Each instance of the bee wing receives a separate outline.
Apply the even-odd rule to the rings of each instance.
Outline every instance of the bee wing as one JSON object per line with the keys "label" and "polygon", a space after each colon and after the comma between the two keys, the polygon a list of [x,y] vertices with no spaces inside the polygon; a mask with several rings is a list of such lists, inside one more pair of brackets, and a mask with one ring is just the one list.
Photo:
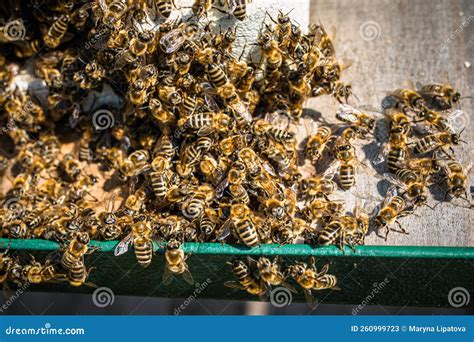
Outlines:
{"label": "bee wing", "polygon": [[334,178],[338,171],[339,167],[339,162],[337,161],[335,161],[325,170],[322,176],[323,179],[331,180],[334,179]]}
{"label": "bee wing", "polygon": [[283,286],[292,292],[296,294],[297,293],[299,292],[291,285],[284,280],[282,278],[281,285]]}
{"label": "bee wing", "polygon": [[170,54],[174,52],[180,48],[183,44],[185,40],[185,36],[183,34],[181,30],[181,28],[176,28],[168,33],[161,37],[160,42],[160,46],[161,44],[164,48],[166,53]]}
{"label": "bee wing", "polygon": [[243,290],[245,290],[245,287],[244,287],[240,284],[235,281],[226,281],[225,283],[224,281],[224,286],[231,288]]}
{"label": "bee wing", "polygon": [[304,127],[305,133],[305,135],[301,134],[297,134],[299,135],[308,137],[316,133],[318,129],[318,125],[316,121],[312,119],[308,116],[305,116],[303,119],[303,124],[297,126],[297,130],[300,129],[302,128],[300,127]]}
{"label": "bee wing", "polygon": [[347,104],[340,104],[339,108],[336,113],[336,118],[341,121],[351,123],[355,123],[359,120],[356,114],[356,110],[351,106]]}
{"label": "bee wing", "polygon": [[318,277],[325,275],[328,271],[329,269],[329,264],[325,264],[319,273],[318,274],[317,273]]}
{"label": "bee wing", "polygon": [[303,288],[303,292],[307,303],[310,307],[312,309],[316,309],[316,308],[318,304],[318,300],[312,295],[310,290],[306,289]]}
{"label": "bee wing", "polygon": [[273,167],[266,161],[264,161],[263,163],[262,161],[262,166],[265,170],[266,171],[272,176],[274,177],[277,176],[277,175]]}
{"label": "bee wing", "polygon": [[257,261],[251,257],[249,256],[247,256],[247,260],[248,262],[249,268],[257,268]]}
{"label": "bee wing", "polygon": [[265,116],[265,120],[267,121],[273,126],[280,129],[287,129],[290,125],[290,118],[289,114],[285,111],[274,111],[276,112],[266,114]]}
{"label": "bee wing", "polygon": [[119,242],[115,248],[114,253],[115,256],[119,256],[127,252],[131,243],[132,243],[133,239],[133,235],[130,233],[123,239]]}
{"label": "bee wing", "polygon": [[267,288],[266,290],[260,293],[259,296],[260,301],[264,302],[268,300],[268,295],[269,291]]}
{"label": "bee wing", "polygon": [[398,192],[396,186],[390,186],[387,191],[386,196],[384,199],[383,204],[384,206],[388,204],[394,196],[396,196]]}
{"label": "bee wing", "polygon": [[225,189],[228,187],[229,183],[228,179],[226,176],[217,186],[215,189],[216,198],[221,198],[224,194]]}
{"label": "bee wing", "polygon": [[168,285],[172,283],[173,279],[173,274],[169,269],[167,265],[166,264],[163,273],[163,284]]}
{"label": "bee wing", "polygon": [[192,275],[188,268],[186,266],[186,270],[182,273],[183,278],[188,284],[193,285],[194,285],[194,280]]}
{"label": "bee wing", "polygon": [[203,136],[207,136],[211,134],[213,130],[212,126],[204,126],[197,131],[197,135],[201,137]]}
{"label": "bee wing", "polygon": [[448,122],[451,126],[456,128],[460,131],[464,129],[467,125],[469,122],[469,117],[467,113],[461,110],[455,110],[447,114],[446,118]]}
{"label": "bee wing", "polygon": [[392,184],[397,186],[403,189],[407,189],[407,188],[406,184],[402,182],[394,175],[390,173],[384,173],[382,179],[386,180]]}
{"label": "bee wing", "polygon": [[385,155],[388,153],[389,149],[389,144],[383,144],[379,150],[379,151],[372,161],[373,165],[378,165],[385,161],[386,159]]}
{"label": "bee wing", "polygon": [[222,226],[220,229],[218,234],[217,235],[217,240],[222,241],[226,239],[230,234],[231,232],[231,228],[232,220],[230,217]]}
{"label": "bee wing", "polygon": [[231,105],[231,107],[235,112],[237,115],[238,116],[242,117],[248,123],[252,121],[252,116],[249,111],[247,107],[244,102],[240,101],[239,101],[234,104]]}

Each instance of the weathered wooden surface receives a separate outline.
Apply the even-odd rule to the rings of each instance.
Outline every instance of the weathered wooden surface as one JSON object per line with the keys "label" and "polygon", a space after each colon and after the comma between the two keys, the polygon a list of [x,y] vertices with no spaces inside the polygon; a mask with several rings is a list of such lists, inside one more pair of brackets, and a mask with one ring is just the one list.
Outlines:
{"label": "weathered wooden surface", "polygon": [[[380,109],[381,103],[387,92],[407,85],[407,81],[415,83],[442,82],[446,80],[446,76],[464,96],[472,96],[473,81],[474,8],[472,1],[426,0],[395,0],[391,1],[369,0],[313,0],[310,22],[322,22],[329,31],[332,26],[337,28],[335,39],[336,50],[340,58],[352,61],[352,65],[343,73],[343,79],[352,82],[355,93],[359,100],[359,104]],[[369,244],[414,245],[453,246],[474,246],[472,211],[443,202],[434,211],[426,207],[417,211],[418,216],[412,216],[401,219],[401,223],[411,234],[405,235],[392,232],[386,242],[372,233],[365,242]],[[364,193],[381,198],[388,184],[384,184],[370,174],[358,174],[355,195]],[[338,103],[330,98],[317,98],[309,101],[307,106],[321,113],[324,119],[332,120]],[[461,137],[470,143],[455,148],[457,157],[465,166],[473,157],[473,131],[471,121]],[[378,152],[378,148],[374,143],[359,149],[361,158],[373,159]],[[473,106],[473,99],[463,99],[460,107],[472,118]],[[429,205],[434,206],[439,198],[443,198],[445,191],[442,187],[430,195]],[[464,62],[471,62],[473,66],[467,68]],[[352,99],[352,105],[358,105],[357,100]],[[346,198],[349,194],[341,194],[341,198]],[[471,172],[470,180],[472,185],[473,176]],[[362,168],[359,172],[366,172]]]}

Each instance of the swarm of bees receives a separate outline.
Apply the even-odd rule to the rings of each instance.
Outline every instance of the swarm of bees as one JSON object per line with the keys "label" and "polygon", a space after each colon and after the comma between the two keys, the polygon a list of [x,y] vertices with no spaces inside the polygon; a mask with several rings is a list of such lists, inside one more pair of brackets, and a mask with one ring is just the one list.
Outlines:
{"label": "swarm of bees", "polygon": [[[239,22],[246,19],[247,0],[195,1],[190,8],[177,8],[173,1],[96,0],[91,2],[49,0],[40,2],[33,0],[1,9],[9,14],[0,23],[21,22],[26,34],[20,39],[11,39],[3,31],[0,61],[0,118],[4,128],[1,138],[13,147],[0,158],[0,177],[11,185],[1,195],[0,221],[1,237],[12,239],[48,239],[61,243],[61,250],[41,264],[33,257],[26,263],[5,252],[1,258],[0,279],[16,283],[66,281],[72,286],[95,285],[87,281],[92,268],[86,266],[85,256],[97,250],[89,246],[91,240],[117,240],[115,255],[123,255],[132,245],[139,265],[149,267],[157,244],[163,244],[166,264],[163,281],[168,285],[177,274],[190,284],[194,283],[182,246],[184,242],[213,242],[239,244],[251,248],[270,243],[351,246],[363,244],[372,220],[378,230],[386,229],[415,207],[426,203],[425,186],[442,169],[449,187],[447,196],[466,197],[466,171],[446,149],[460,142],[460,133],[452,132],[444,111],[451,109],[461,98],[449,85],[427,85],[417,91],[404,89],[392,93],[396,103],[385,111],[390,124],[387,158],[390,179],[396,185],[373,220],[359,204],[347,214],[344,201],[329,198],[337,189],[350,190],[356,182],[357,168],[366,167],[357,157],[354,141],[372,139],[376,121],[375,115],[348,105],[353,87],[340,79],[345,65],[337,59],[332,38],[321,24],[312,24],[306,32],[284,12],[267,18],[249,56],[244,58],[248,43],[239,56],[232,49],[238,37],[238,25],[224,30],[207,16],[214,11]],[[272,286],[284,286],[296,291],[286,280],[292,278],[313,304],[311,290],[337,289],[335,276],[327,274],[329,265],[318,272],[314,262],[292,264],[282,271],[279,260],[261,258],[257,261],[234,261],[231,266],[238,282],[225,284],[264,298]],[[301,143],[289,125],[301,122],[305,99],[330,94],[341,104],[336,116],[341,124],[309,127],[307,139]],[[41,89],[19,87],[16,79],[28,72]],[[427,126],[429,133],[410,143],[417,122]],[[307,160],[318,172],[304,177],[299,168]],[[442,162],[436,153],[443,151],[450,160]],[[27,65],[30,69],[19,71],[18,65]]]}

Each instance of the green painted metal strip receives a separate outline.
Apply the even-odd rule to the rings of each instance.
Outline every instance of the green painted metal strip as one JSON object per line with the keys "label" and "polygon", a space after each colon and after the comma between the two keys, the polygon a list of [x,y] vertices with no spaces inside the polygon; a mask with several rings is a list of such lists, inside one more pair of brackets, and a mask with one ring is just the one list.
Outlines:
{"label": "green painted metal strip", "polygon": [[[247,248],[239,246],[228,245],[224,245],[217,243],[185,243],[184,248],[185,252],[201,255],[278,255],[303,257],[307,256],[342,257],[346,256],[367,257],[415,258],[459,258],[474,259],[474,247],[431,247],[409,246],[357,246],[355,252],[348,248],[343,252],[334,246],[327,246],[317,247],[306,245],[287,245],[283,246],[275,245],[264,245],[254,248]],[[9,244],[11,249],[18,250],[32,250],[53,251],[58,249],[61,246],[56,242],[44,240],[18,240],[0,239],[0,248],[5,248]],[[112,252],[117,244],[117,241],[108,241],[104,242],[92,241],[90,246],[98,246],[102,252]],[[161,249],[156,244],[155,249]]]}

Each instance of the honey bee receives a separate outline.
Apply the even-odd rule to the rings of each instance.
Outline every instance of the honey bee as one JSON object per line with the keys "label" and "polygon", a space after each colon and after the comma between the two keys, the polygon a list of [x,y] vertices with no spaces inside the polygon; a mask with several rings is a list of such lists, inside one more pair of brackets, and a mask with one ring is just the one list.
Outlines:
{"label": "honey bee", "polygon": [[[471,164],[465,169],[459,162],[450,161],[445,164],[443,168],[445,175],[445,179],[447,183],[448,190],[445,196],[445,200],[449,194],[457,198],[461,198],[470,203],[468,199],[467,192],[467,175],[472,166]],[[472,208],[472,205],[469,206]]]}
{"label": "honey bee", "polygon": [[25,282],[28,282],[34,284],[38,284],[42,282],[43,282],[42,272],[43,266],[40,262],[36,261],[33,255],[30,255],[31,261],[23,267],[22,272],[23,277]]}
{"label": "honey bee", "polygon": [[442,133],[437,133],[428,135],[412,143],[414,146],[413,150],[415,154],[420,155],[439,150],[447,156],[452,159],[454,157],[448,153],[445,149],[447,147],[453,153],[452,145],[457,145],[461,142],[464,142],[460,138],[460,134],[444,132],[440,132]]}
{"label": "honey bee", "polygon": [[200,17],[203,15],[207,15],[207,13],[211,10],[214,0],[194,0],[194,1],[191,8],[194,15]]}
{"label": "honey bee", "polygon": [[35,55],[40,51],[43,46],[43,43],[40,37],[39,39],[35,39],[27,40],[23,41],[21,45],[15,46],[15,56],[19,58],[27,58],[31,57]]}
{"label": "honey bee", "polygon": [[394,127],[390,130],[389,135],[388,154],[387,163],[389,172],[394,173],[400,168],[407,159],[409,153],[408,148],[406,131],[403,127],[399,126],[398,127]]}
{"label": "honey bee", "polygon": [[189,284],[192,285],[194,284],[194,280],[190,272],[186,261],[189,255],[186,256],[182,248],[182,244],[176,239],[172,239],[166,244],[165,257],[166,263],[163,275],[163,282],[166,286],[172,282],[174,274],[178,275],[182,275],[184,280]]}
{"label": "honey bee", "polygon": [[4,225],[2,235],[7,236],[11,239],[23,239],[27,237],[28,228],[24,221],[19,219],[14,219]]}
{"label": "honey bee", "polygon": [[112,194],[108,199],[104,201],[105,205],[105,210],[98,213],[97,217],[99,221],[99,230],[100,234],[105,241],[113,240],[117,239],[122,233],[122,225],[114,210],[114,203],[116,200],[115,194]]}
{"label": "honey bee", "polygon": [[88,278],[93,268],[91,267],[87,269],[82,258],[75,262],[69,270],[67,279],[70,285],[76,287],[84,285],[96,288],[98,286],[93,283],[87,282],[87,278]]}
{"label": "honey bee", "polygon": [[337,184],[333,180],[334,177],[337,171],[337,166],[338,165],[334,164],[329,168],[320,176],[316,176],[301,180],[299,184],[299,189],[302,196],[306,201],[314,201],[315,199],[323,197],[328,200],[327,196],[333,193],[337,190]]}
{"label": "honey bee", "polygon": [[384,174],[384,178],[393,184],[399,187],[405,191],[401,195],[405,197],[412,200],[415,206],[426,205],[427,200],[426,189],[426,185],[427,181],[426,177],[413,170],[402,168],[396,171],[395,175],[389,174]]}
{"label": "honey bee", "polygon": [[174,1],[172,0],[153,0],[152,3],[154,6],[156,12],[164,18],[166,19],[170,17],[172,10],[174,6]]}
{"label": "honey bee", "polygon": [[139,221],[132,224],[131,231],[116,247],[114,253],[115,256],[119,256],[127,252],[131,244],[133,244],[135,254],[138,262],[141,266],[146,268],[151,264],[153,253],[153,248],[152,231],[149,223],[144,219]]}
{"label": "honey bee", "polygon": [[349,245],[353,250],[356,244],[363,244],[366,235],[368,231],[369,223],[369,217],[363,210],[356,206],[352,215],[348,215],[339,217],[336,217],[323,227],[318,236],[318,243],[321,245],[337,244],[341,250],[344,250],[344,245]]}
{"label": "honey bee", "polygon": [[81,165],[79,161],[80,160],[75,159],[73,155],[69,153],[69,154],[64,155],[63,159],[61,163],[61,169],[65,176],[67,180],[72,182],[73,181],[77,180],[80,175],[82,171]]}
{"label": "honey bee", "polygon": [[230,263],[234,275],[238,282],[232,281],[228,281],[223,284],[227,287],[238,289],[246,291],[250,294],[259,296],[261,301],[265,301],[268,297],[267,290],[263,282],[252,274],[249,268],[244,261],[236,260]]}
{"label": "honey bee", "polygon": [[324,150],[328,148],[326,144],[330,141],[332,134],[331,129],[326,126],[322,126],[318,128],[315,134],[309,137],[306,143],[305,150],[305,154],[307,158],[311,161],[315,166],[322,156]]}
{"label": "honey bee", "polygon": [[417,112],[417,115],[420,119],[420,121],[424,122],[436,128],[441,132],[445,132],[454,134],[455,133],[454,129],[449,121],[449,114],[446,118],[440,113],[435,111],[427,108],[425,108]]}
{"label": "honey bee", "polygon": [[236,19],[242,21],[246,19],[247,13],[246,14],[247,4],[252,0],[226,0],[227,3],[230,11]]}
{"label": "honey bee", "polygon": [[16,198],[20,199],[24,198],[27,194],[30,188],[31,182],[32,184],[32,179],[31,175],[24,173],[20,173],[22,174],[18,174],[13,180],[12,183],[12,187],[10,191],[11,195]]}
{"label": "honey bee", "polygon": [[194,114],[187,117],[183,125],[197,131],[197,135],[200,136],[208,135],[215,131],[220,132],[224,132],[228,130],[231,123],[231,121],[228,115],[221,113],[213,113],[209,112],[205,113]]}
{"label": "honey bee", "polygon": [[72,23],[78,31],[82,31],[83,30],[90,15],[88,11],[91,6],[90,4],[85,4],[83,5],[72,12],[70,18]]}
{"label": "honey bee", "polygon": [[311,256],[310,266],[302,262],[297,263],[288,267],[287,271],[303,290],[308,305],[312,308],[316,308],[318,302],[313,296],[311,292],[313,290],[326,290],[324,289],[341,290],[337,285],[337,278],[333,275],[327,274],[329,268],[329,264],[324,265],[320,273],[317,271],[315,258]]}
{"label": "honey bee", "polygon": [[51,26],[43,36],[43,41],[49,48],[54,49],[60,45],[67,32],[70,21],[70,16],[66,14],[62,14],[53,22]]}
{"label": "honey bee", "polygon": [[228,220],[222,226],[218,239],[221,240],[225,239],[230,233],[233,227],[234,232],[245,245],[251,247],[257,246],[260,242],[259,236],[257,230],[258,224],[260,221],[247,205],[243,204],[233,204],[230,208],[230,215]]}
{"label": "honey bee", "polygon": [[[208,154],[204,156],[200,162],[200,170],[207,180],[213,184],[216,185],[220,184],[224,179],[226,175],[228,168],[228,163],[227,158],[221,157],[217,161],[212,155]],[[222,197],[222,193],[216,193],[216,197]]]}
{"label": "honey bee", "polygon": [[394,223],[397,223],[402,233],[407,234],[406,230],[404,229],[398,221],[398,218],[405,216],[412,213],[414,211],[407,210],[408,204],[406,200],[402,197],[396,195],[396,188],[392,186],[389,190],[384,200],[381,208],[377,214],[374,219],[374,224],[377,231],[385,228],[385,235],[384,237],[386,241],[390,230],[395,230],[389,227]]}
{"label": "honey bee", "polygon": [[166,33],[162,35],[159,41],[161,46],[165,53],[169,54],[173,53],[179,49],[183,45],[185,41],[190,40],[194,37],[199,28],[197,24],[192,22],[185,23],[181,23],[177,27]]}
{"label": "honey bee", "polygon": [[92,252],[96,249],[94,248],[89,248],[90,238],[88,233],[84,232],[78,232],[72,240],[65,246],[63,254],[61,258],[61,265],[66,269],[71,269],[78,261],[82,260],[83,256]]}
{"label": "honey bee", "polygon": [[375,118],[371,116],[367,113],[356,109],[346,104],[340,104],[338,111],[336,113],[336,117],[337,119],[354,127],[354,129],[358,132],[360,136],[365,137],[369,134],[372,134],[375,128]]}
{"label": "honey bee", "polygon": [[156,143],[156,144],[153,149],[153,152],[156,157],[160,156],[166,159],[170,160],[175,156],[176,152],[176,148],[174,143],[170,135],[166,132],[164,132],[161,136]]}
{"label": "honey bee", "polygon": [[206,208],[200,220],[199,228],[201,232],[204,236],[204,241],[207,241],[211,236],[215,230],[217,226],[219,219],[218,213],[214,210],[210,208]]}
{"label": "honey bee", "polygon": [[274,286],[282,286],[288,289],[293,293],[297,293],[293,286],[292,286],[285,281],[284,275],[280,268],[281,259],[277,256],[273,261],[265,257],[260,257],[257,262],[249,257],[249,265],[255,264],[260,279],[264,283],[269,287]]}
{"label": "honey bee", "polygon": [[237,126],[242,127],[248,125],[252,120],[252,116],[249,111],[248,107],[240,98],[236,91],[235,86],[231,83],[226,83],[225,85],[217,89],[217,93],[224,101],[232,113],[234,119]]}
{"label": "honey bee", "polygon": [[180,160],[176,168],[176,172],[182,177],[186,177],[190,175],[194,170],[195,166],[200,160],[203,155],[211,148],[212,144],[212,140],[208,137],[202,137],[197,139],[195,143],[187,145],[182,150],[180,156]]}
{"label": "honey bee", "polygon": [[126,171],[127,169],[126,175],[130,177],[135,177],[149,170],[150,166],[149,162],[150,156],[148,150],[141,150],[137,150],[131,153],[128,157],[125,165],[127,165]]}
{"label": "honey bee", "polygon": [[214,189],[208,185],[205,184],[198,187],[185,201],[182,205],[182,213],[185,218],[192,220],[200,218],[203,214],[205,209],[210,202],[214,199],[215,195]]}
{"label": "honey bee", "polygon": [[[355,153],[355,148],[350,142],[343,138],[338,138],[334,147],[334,153],[335,157],[339,164],[338,172],[340,185],[343,190],[349,190],[355,183],[355,179],[356,163],[363,164],[357,160]],[[335,164],[337,165],[337,161]]]}
{"label": "honey bee", "polygon": [[83,136],[79,144],[78,159],[81,161],[92,162],[93,158],[93,152],[90,147],[91,142],[92,138],[92,131],[91,129],[87,129],[83,131]]}
{"label": "honey bee", "polygon": [[339,215],[343,212],[345,207],[344,202],[340,201],[328,201],[324,199],[315,199],[308,204],[303,210],[303,214],[307,220],[312,221],[323,219],[327,220],[326,218],[330,219]]}
{"label": "honey bee", "polygon": [[113,0],[108,3],[104,0],[98,0],[98,3],[102,12],[103,12],[102,21],[106,26],[112,29],[117,26],[121,26],[120,23],[122,18],[128,12],[129,8],[125,0]]}
{"label": "honey bee", "polygon": [[432,103],[439,108],[443,110],[449,109],[456,105],[461,98],[461,94],[454,90],[453,86],[449,84],[428,84],[423,86],[419,89],[419,93],[428,101]]}
{"label": "honey bee", "polygon": [[406,163],[407,168],[414,171],[418,173],[423,177],[427,177],[436,175],[437,173],[441,171],[441,165],[438,159],[432,158],[410,158]]}
{"label": "honey bee", "polygon": [[164,199],[169,189],[170,184],[172,176],[172,172],[170,169],[170,164],[169,160],[161,156],[158,156],[152,161],[151,166],[152,170],[149,174],[151,187],[155,195],[158,199]]}
{"label": "honey bee", "polygon": [[409,111],[417,110],[421,110],[425,108],[426,104],[422,97],[419,93],[414,90],[408,89],[398,89],[388,95],[396,99],[397,103],[395,105],[405,113]]}
{"label": "honey bee", "polygon": [[274,39],[269,31],[261,33],[258,38],[258,45],[260,45],[262,49],[262,55],[263,59],[262,62],[266,60],[266,69],[267,77],[280,68],[283,62],[283,56],[281,51],[278,45],[278,41]]}

